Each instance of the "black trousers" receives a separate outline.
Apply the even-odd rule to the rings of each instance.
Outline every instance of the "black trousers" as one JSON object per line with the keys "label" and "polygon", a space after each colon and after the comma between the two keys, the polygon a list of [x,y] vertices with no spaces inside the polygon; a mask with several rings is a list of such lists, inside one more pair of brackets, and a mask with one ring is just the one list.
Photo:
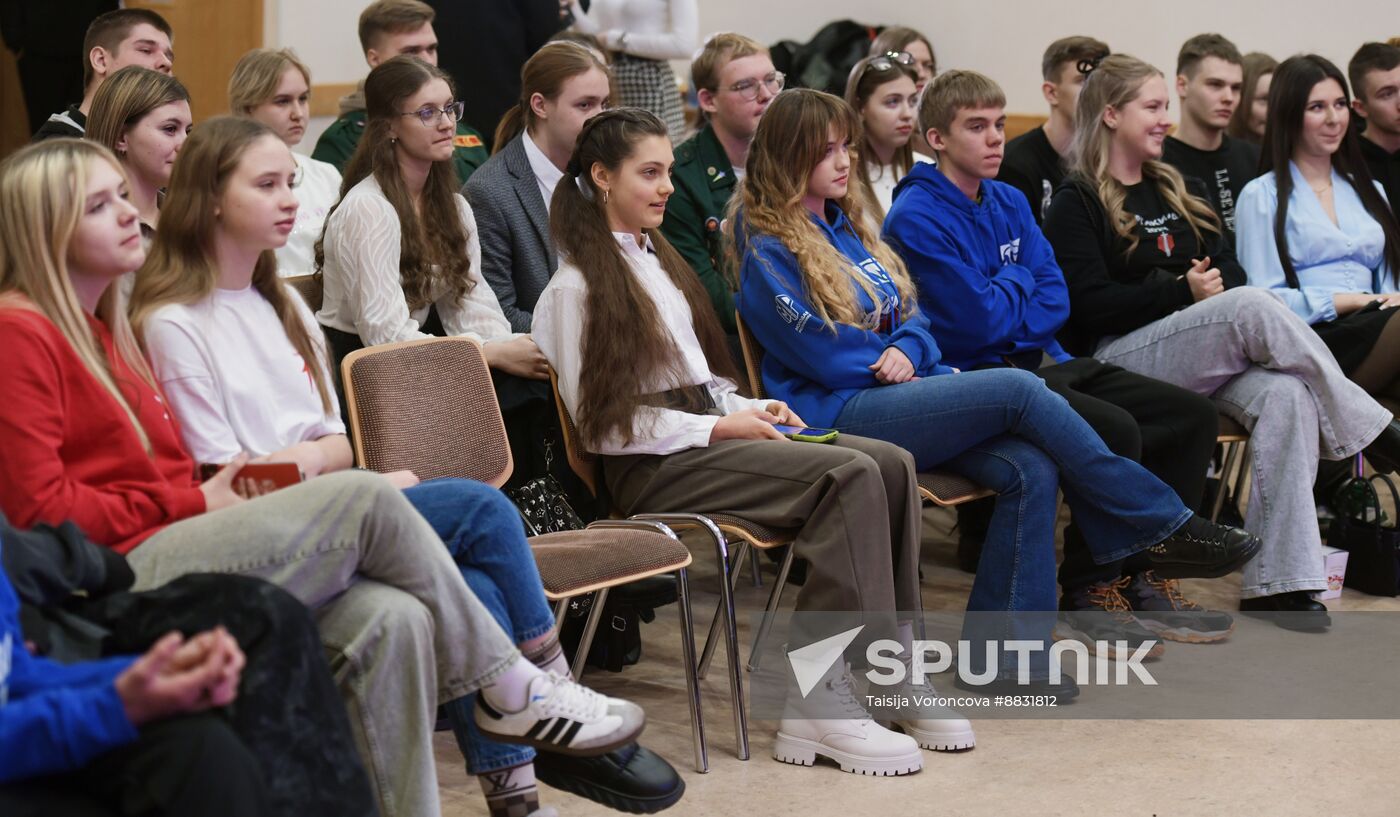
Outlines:
{"label": "black trousers", "polygon": [[263,776],[257,759],[224,718],[213,712],[156,722],[143,728],[137,741],[104,754],[79,771],[0,787],[0,812],[9,817],[96,817],[166,815],[199,815],[203,817],[240,817],[269,813]]}
{"label": "black trousers", "polygon": [[[1115,454],[1137,461],[1174,490],[1188,508],[1199,508],[1204,494],[1206,473],[1218,434],[1218,412],[1211,400],[1186,389],[1089,358],[1076,358],[1066,363],[1042,367],[1035,371],[1051,390],[1064,397]],[[1094,583],[1112,580],[1146,567],[1140,556],[1130,557],[1126,563],[1095,564],[1081,533],[1072,521],[1065,533],[1064,554],[1058,573],[1060,588],[1066,592]],[[995,500],[990,498],[958,506],[960,527],[964,536],[984,537]]]}

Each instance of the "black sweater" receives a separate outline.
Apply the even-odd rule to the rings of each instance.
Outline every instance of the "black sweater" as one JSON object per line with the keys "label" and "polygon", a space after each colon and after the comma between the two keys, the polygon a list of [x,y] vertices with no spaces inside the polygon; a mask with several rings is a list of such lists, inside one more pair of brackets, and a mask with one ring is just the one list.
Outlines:
{"label": "black sweater", "polygon": [[[1185,217],[1171,210],[1150,180],[1128,187],[1125,208],[1137,216],[1138,247],[1129,255],[1127,241],[1117,236],[1108,225],[1106,214],[1094,188],[1072,176],[1055,191],[1044,222],[1044,234],[1052,246],[1068,286],[1072,314],[1058,339],[1071,354],[1090,355],[1103,337],[1126,334],[1195,303],[1185,276],[1195,260],[1207,254],[1220,271],[1226,288],[1245,285],[1247,278],[1228,242],[1215,232],[1203,231],[1204,247],[1199,245]],[[1204,188],[1197,180],[1187,180],[1189,190],[1204,200]]]}

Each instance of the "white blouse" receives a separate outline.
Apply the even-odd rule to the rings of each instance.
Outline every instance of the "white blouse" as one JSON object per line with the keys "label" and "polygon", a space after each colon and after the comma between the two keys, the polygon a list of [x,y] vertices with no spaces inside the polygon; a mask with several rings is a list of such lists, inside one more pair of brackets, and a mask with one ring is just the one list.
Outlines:
{"label": "white blouse", "polygon": [[699,45],[699,14],[696,0],[592,0],[589,11],[585,14],[577,0],[573,0],[572,11],[575,20],[573,27],[578,31],[598,36],[609,50],[620,51],[634,56],[656,60],[691,59]]}
{"label": "white blouse", "polygon": [[293,228],[286,245],[276,251],[279,275],[286,277],[308,275],[315,272],[314,248],[321,235],[327,215],[339,198],[342,176],[334,165],[292,152],[297,168],[298,182],[294,192],[299,205]]}
{"label": "white blouse", "polygon": [[[693,326],[692,312],[684,296],[661,267],[648,239],[646,248],[640,248],[631,234],[614,232],[627,261],[655,305],[655,316],[671,333],[681,357],[678,381],[655,380],[645,387],[648,393],[660,393],[683,387],[705,385],[718,408],[725,414],[751,408],[763,409],[772,401],[747,399],[738,394],[736,383],[711,372]],[[534,307],[533,338],[556,372],[561,396],[574,419],[578,419],[580,370],[586,365],[582,348],[587,288],[582,272],[566,258],[561,258],[560,265]],[[596,447],[595,453],[607,455],[636,454],[669,454],[691,448],[706,447],[719,416],[693,414],[677,410],[644,406],[638,408],[633,420],[633,443],[625,445],[615,436]]]}
{"label": "white blouse", "polygon": [[[353,186],[326,225],[323,306],[316,316],[322,325],[357,335],[365,346],[429,337],[420,330],[429,313],[429,305],[410,311],[403,294],[400,271],[401,228],[398,216],[372,175]],[[461,195],[454,195],[468,238],[466,248],[472,285],[465,298],[453,300],[444,282],[431,296],[447,335],[464,335],[486,343],[515,338],[490,286],[482,278],[480,245],[476,223],[470,207]]]}

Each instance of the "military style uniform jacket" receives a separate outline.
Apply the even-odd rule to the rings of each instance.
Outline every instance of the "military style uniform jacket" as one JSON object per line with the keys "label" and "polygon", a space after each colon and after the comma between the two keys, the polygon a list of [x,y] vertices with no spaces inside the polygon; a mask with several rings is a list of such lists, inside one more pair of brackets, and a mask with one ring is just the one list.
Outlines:
{"label": "military style uniform jacket", "polygon": [[[346,112],[330,125],[317,141],[312,158],[330,163],[343,173],[365,130],[367,119],[367,112],[362,109]],[[464,184],[474,171],[489,159],[489,153],[479,132],[458,121],[454,143],[453,164],[460,182]]]}
{"label": "military style uniform jacket", "polygon": [[708,123],[691,138],[676,148],[672,181],[676,189],[667,203],[662,232],[696,272],[707,292],[725,331],[732,335],[736,332],[733,290],[729,276],[723,271],[729,266],[722,245],[721,224],[725,217],[725,210],[737,182],[729,158]]}

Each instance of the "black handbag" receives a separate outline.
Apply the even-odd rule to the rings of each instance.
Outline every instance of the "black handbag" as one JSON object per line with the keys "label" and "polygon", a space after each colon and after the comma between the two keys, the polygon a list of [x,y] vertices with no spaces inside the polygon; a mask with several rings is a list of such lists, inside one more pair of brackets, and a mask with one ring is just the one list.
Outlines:
{"label": "black handbag", "polygon": [[1400,507],[1400,492],[1388,476],[1378,474],[1369,478],[1356,477],[1349,480],[1338,493],[1338,514],[1331,522],[1328,545],[1349,552],[1344,584],[1372,595],[1393,597],[1400,594],[1400,532],[1382,510],[1377,484],[1382,483],[1387,488],[1396,507]]}
{"label": "black handbag", "polygon": [[531,535],[584,529],[585,524],[570,503],[568,495],[553,473],[549,473],[553,466],[553,440],[544,439],[544,451],[546,474],[530,480],[518,487],[507,491],[507,495],[513,501],[524,520]]}

